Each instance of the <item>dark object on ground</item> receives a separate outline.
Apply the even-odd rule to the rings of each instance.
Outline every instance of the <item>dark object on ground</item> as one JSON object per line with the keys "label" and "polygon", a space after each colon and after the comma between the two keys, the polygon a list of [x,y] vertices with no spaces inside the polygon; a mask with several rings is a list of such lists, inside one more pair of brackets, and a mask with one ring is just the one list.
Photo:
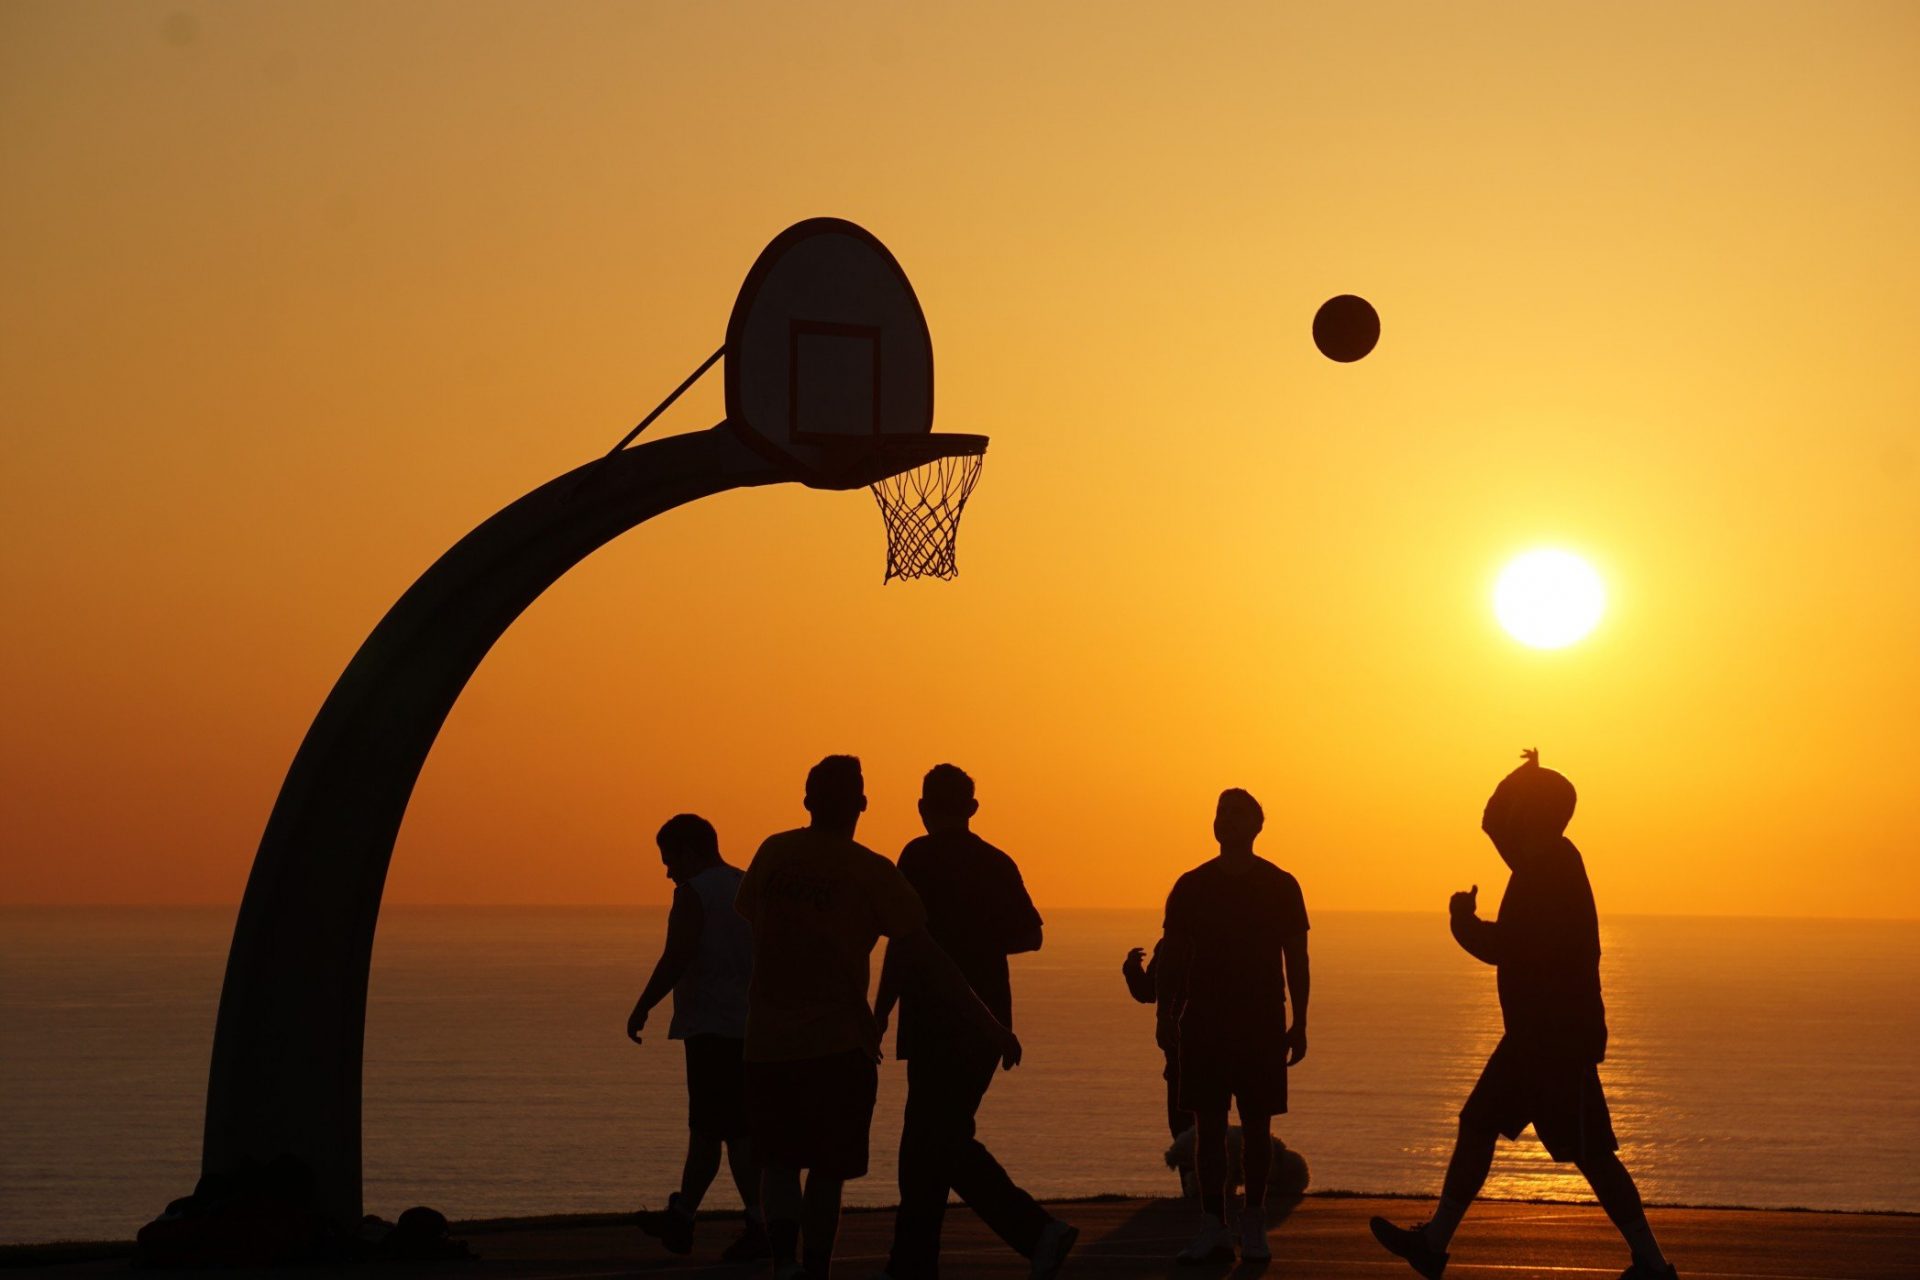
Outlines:
{"label": "dark object on ground", "polygon": [[[1267,1200],[1269,1205],[1305,1194],[1310,1181],[1309,1168],[1303,1156],[1288,1147],[1277,1134],[1272,1139],[1272,1162],[1269,1174]],[[1198,1193],[1190,1184],[1194,1159],[1195,1131],[1190,1125],[1165,1152],[1166,1165],[1182,1175],[1182,1196],[1193,1196]],[[1227,1194],[1237,1191],[1243,1183],[1243,1139],[1240,1126],[1229,1126],[1227,1137]]]}
{"label": "dark object on ground", "polygon": [[436,1211],[418,1206],[403,1213],[396,1225],[368,1216],[352,1231],[314,1211],[312,1171],[292,1157],[285,1156],[202,1177],[193,1194],[174,1201],[138,1233],[133,1254],[134,1266],[146,1268],[228,1266],[263,1267],[315,1262],[344,1263],[358,1259],[421,1260],[471,1257],[465,1243],[449,1239],[447,1219]]}
{"label": "dark object on ground", "polygon": [[265,1163],[252,1162],[227,1172],[202,1176],[192,1195],[171,1202],[163,1213],[137,1233],[134,1264],[143,1267],[205,1266],[271,1266],[316,1259],[338,1260],[350,1255],[352,1249],[342,1233],[312,1210],[312,1172],[297,1160],[284,1156]]}
{"label": "dark object on ground", "polygon": [[466,1242],[450,1238],[448,1221],[440,1212],[424,1206],[416,1206],[403,1212],[383,1242],[376,1256],[397,1261],[426,1261],[472,1257]]}

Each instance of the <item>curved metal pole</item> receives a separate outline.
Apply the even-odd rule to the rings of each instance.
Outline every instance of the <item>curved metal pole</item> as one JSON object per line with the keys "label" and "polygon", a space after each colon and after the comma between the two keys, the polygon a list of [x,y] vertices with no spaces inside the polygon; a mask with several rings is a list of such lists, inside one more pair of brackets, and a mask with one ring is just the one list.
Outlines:
{"label": "curved metal pole", "polygon": [[207,1097],[202,1170],[229,1171],[248,1161],[292,1155],[313,1169],[316,1208],[337,1220],[356,1221],[361,1213],[361,1075],[365,1004],[375,926],[391,853],[412,789],[438,731],[465,684],[496,640],[530,603],[591,551],[656,514],[716,492],[795,479],[795,472],[748,446],[725,422],[711,430],[659,440],[590,463],[541,486],[478,526],[423,573],[377,625],[337,681],[299,748],[265,829],[240,907],[220,1002]]}

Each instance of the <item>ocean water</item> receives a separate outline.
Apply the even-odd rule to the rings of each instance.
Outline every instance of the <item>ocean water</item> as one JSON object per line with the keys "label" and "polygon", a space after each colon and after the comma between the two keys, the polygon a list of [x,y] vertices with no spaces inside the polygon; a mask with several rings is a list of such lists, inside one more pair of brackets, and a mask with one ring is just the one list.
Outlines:
{"label": "ocean water", "polygon": [[[420,1202],[459,1217],[625,1209],[664,1202],[684,1151],[681,1047],[659,1038],[637,1048],[624,1038],[624,1019],[662,941],[664,911],[644,908],[393,908],[382,914],[368,1017],[365,1125],[366,1207],[387,1217]],[[1602,923],[1612,1047],[1603,1071],[1626,1159],[1650,1201],[1920,1211],[1920,923],[1624,917]],[[196,1180],[203,1089],[232,909],[21,908],[0,910],[0,1242],[125,1237]],[[1500,1031],[1492,974],[1453,947],[1443,916],[1318,912],[1311,937],[1314,977],[1310,1054],[1292,1077],[1293,1108],[1277,1132],[1308,1159],[1315,1189],[1434,1192],[1460,1104]],[[1017,1178],[1039,1195],[1171,1192],[1151,1010],[1128,1000],[1118,970],[1126,948],[1154,941],[1153,911],[1051,912],[1043,952],[1014,959],[1016,1014],[1027,1062],[998,1080],[982,1112],[981,1134]],[[1502,1147],[1489,1192],[1509,1196],[1584,1196],[1584,1185],[1526,1136]],[[891,1203],[903,1070],[884,1066],[869,1178],[848,1187],[852,1203]],[[709,1204],[737,1203],[723,1173]]]}

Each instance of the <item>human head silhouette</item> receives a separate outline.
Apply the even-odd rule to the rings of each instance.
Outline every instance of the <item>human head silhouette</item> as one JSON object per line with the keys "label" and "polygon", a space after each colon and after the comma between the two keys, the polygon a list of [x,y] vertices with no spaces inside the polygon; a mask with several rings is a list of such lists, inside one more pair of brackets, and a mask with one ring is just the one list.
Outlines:
{"label": "human head silhouette", "polygon": [[1523,763],[1498,783],[1483,812],[1483,830],[1503,853],[1514,847],[1556,838],[1564,832],[1574,812],[1577,798],[1574,786],[1564,775],[1540,765],[1538,749],[1528,749],[1522,753]]}
{"label": "human head silhouette", "polygon": [[944,763],[935,766],[924,776],[919,811],[928,833],[965,830],[978,808],[973,779],[956,765]]}
{"label": "human head silhouette", "polygon": [[1251,852],[1253,841],[1264,827],[1264,813],[1256,799],[1243,788],[1230,788],[1220,794],[1213,826],[1214,834],[1223,852]]}
{"label": "human head silhouette", "polygon": [[671,818],[657,831],[656,840],[668,877],[676,883],[680,883],[719,861],[717,834],[713,826],[701,816],[683,812]]}
{"label": "human head silhouette", "polygon": [[806,782],[804,804],[811,816],[813,826],[844,831],[850,835],[867,806],[860,760],[852,755],[831,755],[824,758],[809,771]]}

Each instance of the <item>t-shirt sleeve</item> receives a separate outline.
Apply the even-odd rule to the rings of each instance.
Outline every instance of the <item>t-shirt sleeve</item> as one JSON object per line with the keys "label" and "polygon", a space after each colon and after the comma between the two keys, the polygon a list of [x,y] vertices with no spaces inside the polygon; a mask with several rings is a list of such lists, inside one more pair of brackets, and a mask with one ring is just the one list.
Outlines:
{"label": "t-shirt sleeve", "polygon": [[1163,922],[1163,935],[1170,937],[1183,936],[1191,926],[1191,885],[1183,876],[1174,886],[1167,898]]}
{"label": "t-shirt sleeve", "polygon": [[765,876],[764,865],[769,844],[764,841],[748,866],[736,891],[735,911],[750,922],[756,921]]}
{"label": "t-shirt sleeve", "polygon": [[901,875],[918,891],[921,884],[920,877],[923,870],[919,841],[915,840],[908,843],[903,849],[897,861],[897,868]]}
{"label": "t-shirt sleeve", "polygon": [[864,881],[867,898],[879,933],[890,938],[912,934],[926,925],[925,909],[916,890],[896,866],[880,855],[874,854],[866,864],[868,869]]}
{"label": "t-shirt sleeve", "polygon": [[996,860],[995,895],[994,911],[1001,937],[1010,940],[1027,934],[1043,925],[1042,919],[1031,899],[1017,865],[1011,857],[1001,852]]}
{"label": "t-shirt sleeve", "polygon": [[1296,878],[1289,874],[1284,883],[1280,913],[1282,925],[1280,932],[1284,938],[1306,933],[1310,927],[1302,891]]}

